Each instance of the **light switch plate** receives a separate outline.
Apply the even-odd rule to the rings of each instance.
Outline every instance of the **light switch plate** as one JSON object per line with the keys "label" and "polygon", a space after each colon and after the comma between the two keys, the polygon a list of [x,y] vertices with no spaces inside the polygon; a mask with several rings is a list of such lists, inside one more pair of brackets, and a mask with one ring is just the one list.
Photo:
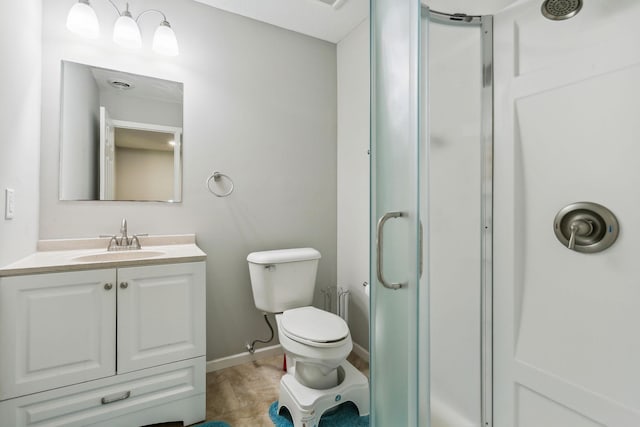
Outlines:
{"label": "light switch plate", "polygon": [[5,219],[9,220],[14,218],[15,208],[15,193],[13,189],[7,188],[5,190]]}

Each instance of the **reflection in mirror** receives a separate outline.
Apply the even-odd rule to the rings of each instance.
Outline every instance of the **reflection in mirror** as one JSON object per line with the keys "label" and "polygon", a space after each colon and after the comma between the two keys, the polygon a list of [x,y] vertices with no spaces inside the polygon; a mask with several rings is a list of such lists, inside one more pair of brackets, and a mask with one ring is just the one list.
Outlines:
{"label": "reflection in mirror", "polygon": [[183,85],[180,83],[90,66],[66,61],[62,61],[60,200],[124,200],[181,202],[183,93]]}

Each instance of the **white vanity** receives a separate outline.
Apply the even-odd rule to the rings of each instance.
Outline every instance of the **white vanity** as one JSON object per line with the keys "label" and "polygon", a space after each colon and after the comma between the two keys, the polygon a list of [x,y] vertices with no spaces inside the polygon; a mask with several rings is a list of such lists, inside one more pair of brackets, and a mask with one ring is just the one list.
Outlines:
{"label": "white vanity", "polygon": [[195,244],[195,235],[180,236],[153,236],[140,239],[143,247],[141,251],[106,252],[107,239],[91,239],[40,241],[38,252],[17,262],[0,269],[0,426],[88,426],[130,427],[170,421],[181,421],[188,425],[205,419],[205,255]]}

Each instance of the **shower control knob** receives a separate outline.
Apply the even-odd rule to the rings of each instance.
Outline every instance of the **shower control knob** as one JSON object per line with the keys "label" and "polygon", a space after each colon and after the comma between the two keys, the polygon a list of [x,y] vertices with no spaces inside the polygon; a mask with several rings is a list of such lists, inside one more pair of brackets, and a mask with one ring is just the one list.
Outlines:
{"label": "shower control knob", "polygon": [[575,244],[576,236],[586,237],[590,235],[593,231],[593,226],[590,221],[578,219],[571,222],[570,227],[571,232],[569,241],[568,246],[569,249],[574,250],[575,248]]}
{"label": "shower control knob", "polygon": [[603,206],[592,202],[577,202],[566,206],[559,211],[554,220],[554,231],[557,238],[564,246],[573,251],[584,253],[594,253],[599,252],[609,247],[616,241],[619,231],[619,225],[616,217],[610,210]]}

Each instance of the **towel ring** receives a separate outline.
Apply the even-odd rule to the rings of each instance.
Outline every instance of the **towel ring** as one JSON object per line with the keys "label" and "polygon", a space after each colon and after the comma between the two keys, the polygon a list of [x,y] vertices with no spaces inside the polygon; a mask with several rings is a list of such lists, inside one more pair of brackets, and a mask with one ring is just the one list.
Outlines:
{"label": "towel ring", "polygon": [[[217,197],[226,197],[230,195],[234,190],[234,184],[232,179],[227,175],[216,171],[206,179],[206,184],[209,191]],[[211,188],[210,184],[212,179],[216,182],[220,181],[223,177],[227,179],[230,183],[230,187],[228,191],[222,194],[218,193]]]}

